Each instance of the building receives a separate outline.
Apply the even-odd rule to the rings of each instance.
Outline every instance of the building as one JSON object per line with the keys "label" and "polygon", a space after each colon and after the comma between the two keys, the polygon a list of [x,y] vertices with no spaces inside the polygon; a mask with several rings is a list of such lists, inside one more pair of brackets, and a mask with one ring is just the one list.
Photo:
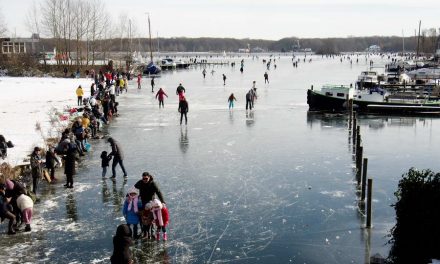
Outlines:
{"label": "building", "polygon": [[0,46],[1,48],[0,53],[3,54],[37,54],[41,52],[40,41],[39,35],[37,34],[32,34],[31,38],[0,38]]}
{"label": "building", "polygon": [[372,45],[365,50],[368,52],[380,52],[381,50],[380,46],[376,45]]}

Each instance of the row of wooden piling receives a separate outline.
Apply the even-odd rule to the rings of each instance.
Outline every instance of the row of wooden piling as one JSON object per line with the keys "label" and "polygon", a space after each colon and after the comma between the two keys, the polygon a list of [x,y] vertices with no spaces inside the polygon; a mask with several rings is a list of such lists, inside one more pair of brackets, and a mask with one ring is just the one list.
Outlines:
{"label": "row of wooden piling", "polygon": [[368,158],[364,158],[363,151],[362,141],[360,131],[360,127],[357,123],[356,113],[353,109],[353,100],[347,98],[347,105],[349,120],[349,128],[351,136],[355,158],[356,170],[356,175],[357,183],[361,188],[360,206],[363,206],[365,202],[365,198],[367,198],[366,228],[371,228],[372,224],[372,191],[373,179],[369,178],[367,180],[368,164]]}

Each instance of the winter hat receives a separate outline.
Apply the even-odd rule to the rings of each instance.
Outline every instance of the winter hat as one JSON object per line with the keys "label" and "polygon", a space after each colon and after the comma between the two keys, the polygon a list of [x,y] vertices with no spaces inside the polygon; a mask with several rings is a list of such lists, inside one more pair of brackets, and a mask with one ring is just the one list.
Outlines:
{"label": "winter hat", "polygon": [[151,201],[145,204],[145,209],[148,210],[152,209],[153,207],[153,201]]}
{"label": "winter hat", "polygon": [[134,187],[131,187],[128,192],[128,194],[135,193],[136,193],[137,196],[138,194],[138,189]]}
{"label": "winter hat", "polygon": [[6,187],[6,189],[11,190],[14,188],[14,184],[10,179],[6,179],[5,183]]}
{"label": "winter hat", "polygon": [[[134,211],[136,214],[138,211],[138,192],[136,188],[134,187],[131,188],[129,190],[127,199],[128,203],[128,210],[130,211],[132,207]],[[133,197],[129,194],[134,193],[137,195]]]}
{"label": "winter hat", "polygon": [[153,208],[154,207],[159,207],[157,208],[162,209],[163,206],[160,200],[158,199],[154,199],[150,202]]}

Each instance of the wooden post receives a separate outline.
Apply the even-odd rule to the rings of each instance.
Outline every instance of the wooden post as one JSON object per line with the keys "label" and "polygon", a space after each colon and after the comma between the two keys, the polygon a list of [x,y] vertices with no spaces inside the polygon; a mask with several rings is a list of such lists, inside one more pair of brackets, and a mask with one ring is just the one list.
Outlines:
{"label": "wooden post", "polygon": [[[367,176],[368,158],[364,158],[363,161],[363,169],[362,178],[361,185],[362,183],[361,192],[361,201],[364,201],[365,199],[366,182]],[[359,182],[358,183],[359,185]]]}
{"label": "wooden post", "polygon": [[361,145],[361,139],[360,132],[360,128],[361,127],[357,126],[356,133],[356,149],[358,149]]}
{"label": "wooden post", "polygon": [[366,226],[367,228],[371,228],[372,210],[372,187],[373,181],[372,179],[368,179],[368,185],[367,202],[367,221]]}
{"label": "wooden post", "polygon": [[352,99],[349,99],[349,97],[347,94],[347,107],[349,119],[349,130],[353,129],[352,128],[352,119],[353,115],[352,108],[351,103],[352,105]]}
{"label": "wooden post", "polygon": [[360,183],[362,168],[362,163],[363,151],[363,147],[361,146],[357,149],[356,154],[356,178],[358,182],[358,184]]}
{"label": "wooden post", "polygon": [[352,135],[353,145],[356,141],[356,135],[357,121],[355,116],[353,116],[353,124]]}

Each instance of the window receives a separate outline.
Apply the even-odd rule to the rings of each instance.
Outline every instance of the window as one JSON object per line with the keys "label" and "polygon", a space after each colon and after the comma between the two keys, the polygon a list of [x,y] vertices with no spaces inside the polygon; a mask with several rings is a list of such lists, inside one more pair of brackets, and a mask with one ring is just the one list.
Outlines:
{"label": "window", "polygon": [[13,53],[13,43],[9,42],[10,41],[5,41],[4,43],[3,41],[2,48],[2,52],[5,53]]}
{"label": "window", "polygon": [[326,92],[326,96],[333,96],[333,93],[330,92]]}
{"label": "window", "polygon": [[337,93],[337,97],[345,97],[345,94],[343,93]]}

